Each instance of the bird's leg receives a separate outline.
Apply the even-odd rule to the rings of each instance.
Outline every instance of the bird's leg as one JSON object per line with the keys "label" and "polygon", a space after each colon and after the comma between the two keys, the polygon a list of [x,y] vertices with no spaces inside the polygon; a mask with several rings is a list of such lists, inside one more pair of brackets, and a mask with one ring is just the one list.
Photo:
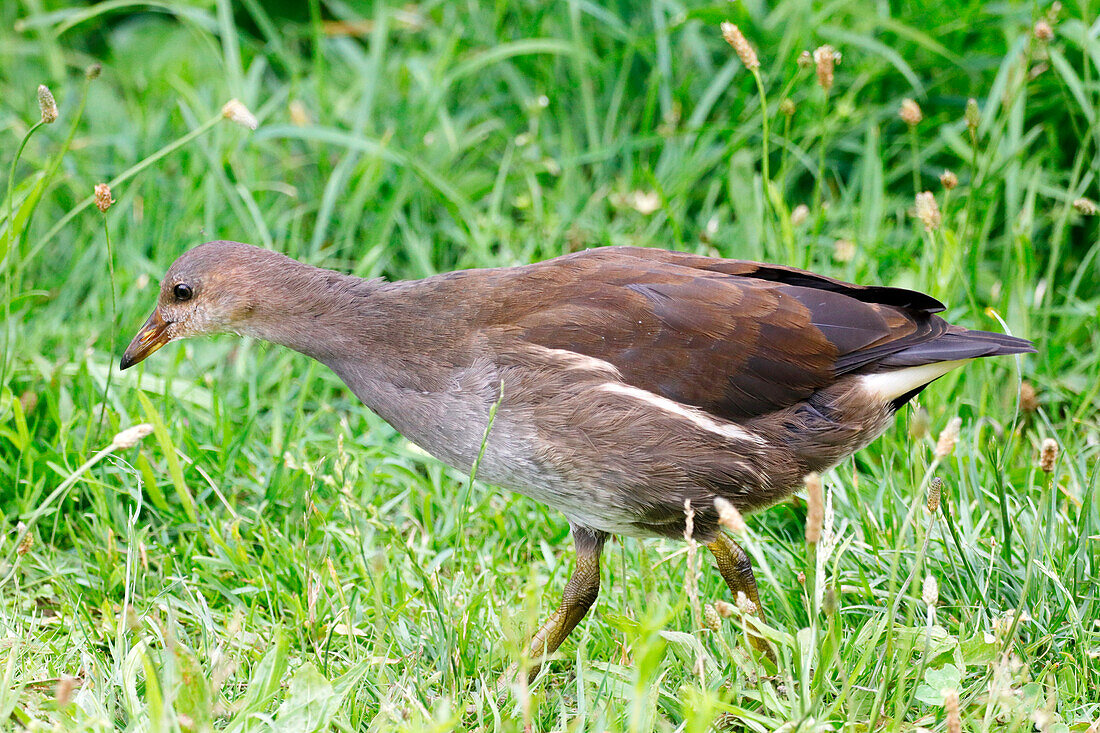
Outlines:
{"label": "bird's leg", "polygon": [[[750,558],[743,548],[727,535],[719,530],[715,539],[707,546],[715,558],[719,571],[736,600],[739,593],[743,593],[748,600],[752,602],[757,616],[764,622],[765,618],[761,604]],[[766,639],[751,631],[749,637],[754,648],[763,653],[774,661],[775,657],[774,652]]]}
{"label": "bird's leg", "polygon": [[[555,651],[584,617],[598,596],[600,579],[600,555],[608,535],[604,532],[573,524],[572,529],[576,555],[576,564],[571,577],[566,586],[559,606],[534,635],[529,644],[528,655],[534,661],[527,675],[530,681],[537,673],[544,658]],[[518,668],[514,664],[501,677],[498,683],[498,689],[502,689],[514,680]]]}

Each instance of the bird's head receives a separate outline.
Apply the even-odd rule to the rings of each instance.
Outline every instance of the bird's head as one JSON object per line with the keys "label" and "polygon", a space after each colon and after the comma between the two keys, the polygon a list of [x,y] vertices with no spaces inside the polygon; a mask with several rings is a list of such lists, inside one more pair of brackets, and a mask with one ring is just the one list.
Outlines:
{"label": "bird's head", "polygon": [[229,241],[213,241],[198,246],[184,253],[171,265],[161,283],[156,308],[126,349],[120,361],[120,369],[126,369],[143,360],[170,341],[199,335],[242,331],[260,299],[273,295],[259,292],[257,283],[271,281],[261,276],[277,269],[279,264],[294,261],[282,255],[250,245]]}

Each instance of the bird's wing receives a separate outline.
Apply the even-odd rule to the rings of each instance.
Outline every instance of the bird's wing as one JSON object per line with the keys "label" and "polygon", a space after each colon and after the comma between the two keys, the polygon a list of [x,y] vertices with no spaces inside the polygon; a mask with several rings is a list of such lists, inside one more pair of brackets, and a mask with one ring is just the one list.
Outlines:
{"label": "bird's wing", "polygon": [[509,315],[509,330],[527,342],[548,348],[566,350],[607,362],[617,368],[626,383],[731,421],[765,414],[798,402],[850,373],[871,370],[891,356],[940,337],[950,327],[933,313],[944,308],[938,301],[919,293],[895,288],[859,287],[799,270],[734,260],[723,260],[660,250],[618,247],[597,249],[523,268],[532,288],[551,288],[556,295],[529,309],[515,304]]}

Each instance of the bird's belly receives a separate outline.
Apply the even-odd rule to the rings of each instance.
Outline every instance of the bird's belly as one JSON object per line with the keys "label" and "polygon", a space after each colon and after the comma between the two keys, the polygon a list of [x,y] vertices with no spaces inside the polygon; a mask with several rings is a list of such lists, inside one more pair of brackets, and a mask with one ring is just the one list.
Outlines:
{"label": "bird's belly", "polygon": [[696,530],[712,531],[715,524],[714,499],[720,495],[746,512],[772,504],[789,494],[809,471],[825,469],[869,442],[888,424],[893,411],[881,400],[868,400],[860,384],[853,380],[818,393],[811,400],[741,425],[720,423],[684,409],[670,409],[654,398],[644,399],[631,390],[609,389],[600,381],[591,386],[523,394],[522,386],[505,384],[504,397],[490,427],[489,414],[500,392],[489,379],[478,379],[475,384],[447,392],[419,392],[376,383],[355,390],[365,403],[411,441],[453,468],[469,473],[480,454],[476,477],[484,482],[520,493],[563,513],[572,523],[609,532],[637,536],[679,536],[684,532],[686,501],[696,514]]}
{"label": "bird's belly", "polygon": [[[476,474],[479,481],[524,495],[564,514],[571,523],[616,534],[645,535],[653,533],[637,530],[636,517],[623,499],[621,487],[613,484],[602,485],[574,480],[541,459],[534,447],[539,443],[531,424],[514,421],[505,410],[500,410],[486,434],[484,420],[474,431],[474,424],[467,425],[465,429],[444,427],[453,423],[447,422],[432,430],[399,430],[413,442],[443,462],[465,473],[471,471],[480,453]],[[476,442],[468,439],[472,431],[478,433]],[[484,453],[480,451],[484,437]],[[587,460],[599,460],[592,455]]]}

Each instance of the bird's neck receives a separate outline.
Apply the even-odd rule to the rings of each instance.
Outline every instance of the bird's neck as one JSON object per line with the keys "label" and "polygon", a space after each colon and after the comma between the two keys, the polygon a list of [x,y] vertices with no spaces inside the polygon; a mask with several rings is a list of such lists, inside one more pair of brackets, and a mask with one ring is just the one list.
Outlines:
{"label": "bird's neck", "polygon": [[[485,369],[470,377],[471,347],[465,335],[468,314],[459,298],[447,297],[447,308],[440,308],[439,278],[395,283],[362,280],[326,271],[299,270],[295,276],[302,278],[290,292],[301,293],[294,301],[272,306],[272,313],[257,313],[244,333],[289,347],[319,361],[331,368],[363,403],[408,438],[433,449],[436,455],[451,465],[467,469],[480,448],[480,431],[467,435],[464,426],[488,420],[489,409],[499,395],[499,382]],[[446,285],[455,283],[454,278],[442,281]]]}
{"label": "bird's neck", "polygon": [[386,315],[380,311],[377,293],[386,286],[381,280],[367,280],[329,270],[314,267],[290,260],[294,265],[281,267],[270,293],[253,303],[249,314],[236,328],[239,333],[285,346],[330,365],[353,354],[365,354],[364,346],[376,341],[384,334]]}
{"label": "bird's neck", "polygon": [[455,343],[453,307],[440,314],[438,306],[425,303],[424,293],[430,294],[432,279],[391,283],[377,279],[367,280],[290,261],[294,265],[280,268],[277,292],[292,294],[281,300],[272,298],[254,306],[253,312],[238,328],[240,333],[288,347],[319,361],[334,370],[369,406],[374,407],[375,395],[389,386],[415,391],[432,391],[448,379]]}

